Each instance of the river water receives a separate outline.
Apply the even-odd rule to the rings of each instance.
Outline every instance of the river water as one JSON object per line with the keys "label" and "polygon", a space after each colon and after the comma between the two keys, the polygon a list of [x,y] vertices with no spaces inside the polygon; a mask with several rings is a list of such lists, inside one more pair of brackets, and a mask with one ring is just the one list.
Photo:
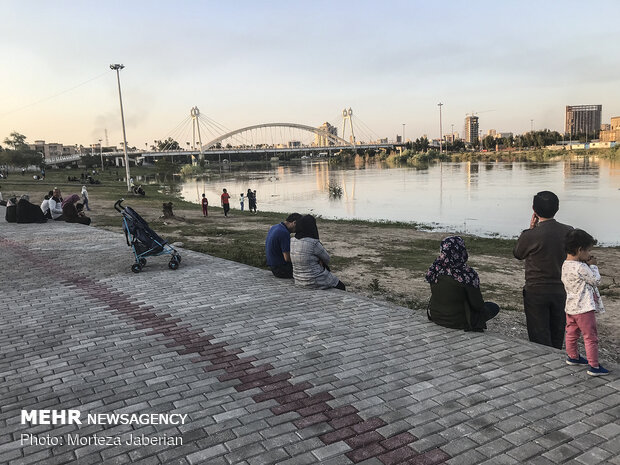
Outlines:
{"label": "river water", "polygon": [[572,159],[541,163],[523,162],[438,162],[422,168],[406,167],[390,168],[384,165],[359,163],[349,166],[333,166],[324,161],[304,161],[294,164],[270,164],[262,168],[245,171],[223,171],[219,177],[186,180],[181,186],[181,193],[186,200],[198,203],[204,191],[211,205],[219,205],[223,187],[231,194],[231,209],[239,209],[239,194],[250,188],[257,191],[258,210],[310,213],[328,218],[404,221],[422,223],[438,230],[469,233],[487,236],[515,237],[530,224],[532,196],[538,191],[551,190],[560,197],[560,208],[555,219],[589,231],[604,245],[620,245],[620,160],[577,157]]}

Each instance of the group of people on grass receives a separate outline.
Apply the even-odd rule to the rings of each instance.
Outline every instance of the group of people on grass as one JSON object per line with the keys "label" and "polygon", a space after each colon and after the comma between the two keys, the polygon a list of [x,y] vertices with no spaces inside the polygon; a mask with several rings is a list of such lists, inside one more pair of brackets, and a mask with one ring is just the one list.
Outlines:
{"label": "group of people on grass", "polygon": [[[522,292],[529,340],[533,342],[561,349],[566,338],[567,365],[589,365],[586,373],[594,377],[610,373],[598,362],[598,339],[595,313],[604,313],[604,307],[597,287],[601,279],[592,250],[597,241],[587,232],[558,222],[554,218],[559,208],[559,198],[551,191],[541,191],[534,196],[532,215],[529,228],[523,231],[517,241],[513,254],[517,259],[525,261],[525,285]],[[425,278],[432,288],[427,313],[429,320],[444,327],[480,332],[487,328],[486,322],[498,315],[500,308],[496,303],[483,301],[478,273],[467,264],[468,254],[463,237],[451,236],[442,240],[439,255],[427,271]],[[313,216],[293,213],[282,222],[271,227],[266,238],[265,247],[267,264],[275,277],[285,279],[294,279],[295,284],[306,287],[321,289],[335,288],[345,290],[345,285],[329,270],[330,257],[320,241],[316,220]],[[587,359],[579,355],[577,342],[583,334]]]}
{"label": "group of people on grass", "polygon": [[[244,212],[244,207],[247,202],[248,210],[256,214],[257,212],[256,190],[247,189],[247,194],[241,193],[239,198],[240,204],[240,210]],[[225,218],[227,217],[230,210],[230,201],[231,197],[226,188],[224,188],[220,198]],[[203,192],[201,201],[203,217],[208,217],[208,200]]]}
{"label": "group of people on grass", "polygon": [[89,204],[88,192],[85,186],[82,186],[81,196],[77,194],[73,194],[63,199],[59,188],[55,188],[45,196],[40,206],[31,203],[28,195],[22,195],[19,200],[14,197],[6,201],[6,211],[5,218],[7,222],[24,223],[44,223],[49,219],[57,221],[63,221],[88,225],[91,223],[91,219],[85,215],[84,210],[90,211]]}

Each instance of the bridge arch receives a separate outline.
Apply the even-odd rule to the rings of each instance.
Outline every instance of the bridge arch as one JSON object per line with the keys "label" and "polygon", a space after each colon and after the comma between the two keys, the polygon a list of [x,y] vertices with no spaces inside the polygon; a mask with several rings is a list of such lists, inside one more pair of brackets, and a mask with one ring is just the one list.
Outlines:
{"label": "bridge arch", "polygon": [[237,134],[256,129],[271,127],[283,127],[303,130],[322,136],[326,137],[330,140],[337,142],[343,145],[349,145],[355,149],[355,145],[353,143],[349,142],[344,139],[329,133],[326,131],[306,125],[294,123],[265,123],[246,127],[231,131],[212,140],[203,145],[203,150],[207,150],[222,141]]}

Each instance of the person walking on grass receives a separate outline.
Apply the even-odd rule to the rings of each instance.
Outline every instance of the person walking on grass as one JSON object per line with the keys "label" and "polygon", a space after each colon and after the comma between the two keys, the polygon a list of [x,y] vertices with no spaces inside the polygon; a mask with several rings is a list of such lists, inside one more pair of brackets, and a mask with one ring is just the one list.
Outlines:
{"label": "person walking on grass", "polygon": [[203,216],[206,217],[208,216],[208,201],[204,193],[202,195],[202,200],[201,200]]}
{"label": "person walking on grass", "polygon": [[562,264],[566,258],[565,239],[568,232],[574,228],[558,222],[553,218],[559,209],[559,199],[552,191],[537,192],[533,199],[533,212],[530,222],[530,227],[522,232],[513,251],[514,256],[520,260],[525,260],[525,285],[523,291],[524,307],[529,340],[536,343],[562,349],[566,322],[565,306],[566,294],[561,278]]}
{"label": "person walking on grass", "polygon": [[225,218],[226,217],[227,217],[230,209],[230,205],[229,202],[230,196],[227,192],[227,189],[224,188],[221,197],[221,204],[224,211]]}
{"label": "person walking on grass", "polygon": [[83,206],[87,209],[85,210],[89,211],[91,210],[89,207],[88,203],[89,201],[88,190],[87,192],[86,186],[82,186],[81,194]]}
{"label": "person walking on grass", "polygon": [[[596,259],[591,253],[594,246],[597,242],[591,235],[580,229],[574,229],[567,234],[566,241],[566,247],[567,257],[562,266],[562,281],[565,287],[567,296],[565,309],[566,315],[566,348],[568,365],[584,365],[589,364],[588,375],[595,376],[609,375],[609,371],[599,364],[598,357],[598,338],[596,320],[596,313],[604,313],[604,307],[597,287],[601,279]],[[577,342],[583,333],[587,360],[579,355]]]}

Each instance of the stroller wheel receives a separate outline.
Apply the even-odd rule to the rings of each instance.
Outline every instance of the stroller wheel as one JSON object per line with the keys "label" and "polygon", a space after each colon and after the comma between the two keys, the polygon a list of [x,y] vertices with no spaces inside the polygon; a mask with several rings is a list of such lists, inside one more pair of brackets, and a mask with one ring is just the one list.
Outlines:
{"label": "stroller wheel", "polygon": [[180,265],[181,262],[181,255],[177,255],[179,254],[173,256]]}
{"label": "stroller wheel", "polygon": [[174,270],[178,269],[179,265],[179,263],[177,260],[173,260],[171,259],[168,264],[168,265],[171,270]]}
{"label": "stroller wheel", "polygon": [[147,262],[145,258],[141,257],[139,260],[141,267],[145,266]]}
{"label": "stroller wheel", "polygon": [[142,268],[141,264],[136,263],[132,265],[131,269],[134,273],[138,273],[140,272]]}

